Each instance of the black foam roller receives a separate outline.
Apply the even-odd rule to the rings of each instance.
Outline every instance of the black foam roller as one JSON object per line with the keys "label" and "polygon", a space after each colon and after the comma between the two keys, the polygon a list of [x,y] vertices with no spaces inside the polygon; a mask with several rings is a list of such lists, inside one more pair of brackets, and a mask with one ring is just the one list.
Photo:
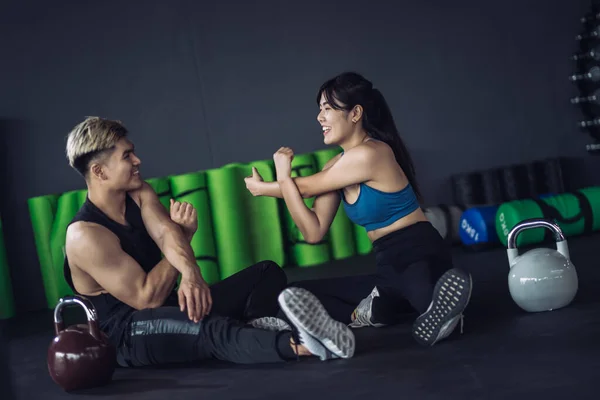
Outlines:
{"label": "black foam roller", "polygon": [[559,194],[565,192],[565,185],[563,173],[563,169],[562,162],[560,158],[556,158],[547,160],[543,161],[544,171],[544,180],[547,193],[552,193]]}
{"label": "black foam roller", "polygon": [[482,187],[482,178],[480,173],[476,172],[472,173],[459,174],[452,176],[453,195],[455,204],[480,205],[485,203]]}
{"label": "black foam roller", "polygon": [[501,169],[501,174],[505,195],[506,201],[518,200],[530,197],[529,183],[527,175],[527,169],[525,165],[512,165]]}
{"label": "black foam roller", "polygon": [[481,172],[484,201],[485,204],[498,204],[504,201],[503,191],[500,176],[498,169],[489,169]]}

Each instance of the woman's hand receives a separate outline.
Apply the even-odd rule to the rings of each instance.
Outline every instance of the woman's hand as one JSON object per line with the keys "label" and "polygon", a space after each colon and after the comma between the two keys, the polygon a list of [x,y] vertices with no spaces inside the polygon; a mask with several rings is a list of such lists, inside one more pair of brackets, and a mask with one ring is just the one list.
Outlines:
{"label": "woman's hand", "polygon": [[293,158],[294,154],[292,149],[287,147],[281,147],[273,156],[278,181],[286,180],[291,177],[291,165]]}
{"label": "woman's hand", "polygon": [[263,179],[255,167],[252,167],[252,175],[248,177],[244,178],[245,183],[248,190],[253,196],[262,196],[263,194],[260,190]]}

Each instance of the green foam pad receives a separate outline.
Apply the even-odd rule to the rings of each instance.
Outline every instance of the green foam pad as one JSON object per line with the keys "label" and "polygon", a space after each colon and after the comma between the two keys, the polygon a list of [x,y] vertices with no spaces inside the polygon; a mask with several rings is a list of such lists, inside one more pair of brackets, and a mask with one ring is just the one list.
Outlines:
{"label": "green foam pad", "polygon": [[28,203],[35,240],[45,291],[48,308],[54,308],[61,297],[74,294],[64,279],[64,270],[66,230],[68,225],[86,199],[86,190],[77,190],[64,193],[58,196],[54,195],[42,196],[29,199]]}
{"label": "green foam pad", "polygon": [[175,176],[170,177],[170,189],[176,201],[187,202],[194,206],[197,212],[198,218],[198,228],[192,239],[191,244],[198,265],[202,273],[203,278],[209,285],[220,281],[220,274],[215,243],[208,191],[205,172],[192,173]]}
{"label": "green foam pad", "polygon": [[272,181],[274,177],[273,161],[258,161],[251,164],[232,163],[223,167],[206,171],[212,217],[217,254],[222,280],[260,261],[271,260],[282,266],[285,262],[285,252],[282,234],[282,228],[277,199],[268,197],[255,197],[246,189],[244,178],[252,175],[252,166],[256,167],[258,171],[265,180]]}
{"label": "green foam pad", "polygon": [[169,177],[161,177],[148,179],[145,181],[153,188],[157,195],[161,203],[168,211],[170,208],[170,199],[172,198],[171,187],[171,181]]}
{"label": "green foam pad", "polygon": [[[571,192],[543,198],[538,200],[528,199],[508,202],[501,204],[496,214],[496,230],[502,244],[506,247],[509,233],[517,224],[525,220],[535,218],[545,218],[557,223],[566,237],[575,236],[584,233],[587,221],[593,231],[600,229],[600,187],[591,187],[577,191],[585,197],[591,209],[591,215],[586,216],[584,210],[586,206],[582,204],[577,196]],[[534,228],[523,231],[518,235],[516,243],[519,246],[534,244],[542,242],[547,234],[547,228]]]}

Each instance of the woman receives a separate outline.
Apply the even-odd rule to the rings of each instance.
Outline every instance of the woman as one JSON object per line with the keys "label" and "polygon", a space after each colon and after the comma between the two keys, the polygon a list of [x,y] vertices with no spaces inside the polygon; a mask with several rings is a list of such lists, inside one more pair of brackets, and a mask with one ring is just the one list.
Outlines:
{"label": "woman", "polygon": [[[364,77],[355,73],[344,73],[324,83],[318,91],[317,100],[320,109],[317,119],[322,127],[325,144],[341,146],[343,152],[330,160],[319,173],[305,177],[291,178],[292,149],[283,147],[274,154],[277,182],[263,182],[257,171],[253,168],[253,176],[246,178],[247,189],[255,196],[270,196],[283,198],[292,217],[306,240],[311,243],[318,243],[329,229],[341,201],[348,217],[355,223],[364,226],[372,243],[377,265],[376,274],[298,282],[293,286],[301,286],[316,295],[334,319],[347,323],[354,327],[387,325],[396,322],[408,312],[417,312],[418,316],[413,325],[413,335],[420,344],[431,345],[448,336],[462,319],[462,314],[470,299],[472,280],[469,274],[453,267],[450,249],[436,230],[428,221],[420,207],[420,195],[411,158],[399,135],[389,108],[382,94]],[[316,197],[312,210],[306,206],[303,198]]]}

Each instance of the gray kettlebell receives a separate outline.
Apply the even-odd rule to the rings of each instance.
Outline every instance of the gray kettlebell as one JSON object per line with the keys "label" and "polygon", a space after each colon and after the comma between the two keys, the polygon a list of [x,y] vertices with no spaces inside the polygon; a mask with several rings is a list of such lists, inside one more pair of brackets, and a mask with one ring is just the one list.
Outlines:
{"label": "gray kettlebell", "polygon": [[[508,234],[507,252],[510,270],[508,276],[508,282],[510,293],[516,304],[524,310],[530,312],[537,312],[554,310],[567,306],[574,298],[578,290],[578,277],[575,267],[571,261],[567,241],[562,231],[558,225],[546,219],[529,219],[517,224]],[[553,231],[556,242],[556,249],[544,248],[533,249],[521,255],[516,246],[517,237],[523,230],[543,227]]]}

